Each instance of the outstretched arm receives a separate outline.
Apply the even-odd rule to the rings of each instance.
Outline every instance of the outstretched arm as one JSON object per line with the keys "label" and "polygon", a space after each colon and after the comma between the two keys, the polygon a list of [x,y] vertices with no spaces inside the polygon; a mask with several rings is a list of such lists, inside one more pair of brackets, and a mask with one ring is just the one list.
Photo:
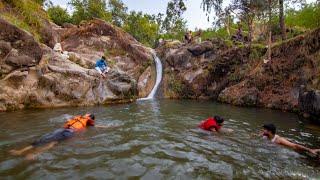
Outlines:
{"label": "outstretched arm", "polygon": [[228,128],[222,128],[218,131],[220,132],[225,133],[231,133],[235,130]]}
{"label": "outstretched arm", "polygon": [[99,125],[96,125],[93,127],[102,128],[107,128],[116,127],[114,126]]}
{"label": "outstretched arm", "polygon": [[280,138],[279,140],[279,144],[289,147],[297,151],[305,151],[309,152],[313,154],[314,154],[318,153],[314,150],[298,144],[293,143],[284,138]]}

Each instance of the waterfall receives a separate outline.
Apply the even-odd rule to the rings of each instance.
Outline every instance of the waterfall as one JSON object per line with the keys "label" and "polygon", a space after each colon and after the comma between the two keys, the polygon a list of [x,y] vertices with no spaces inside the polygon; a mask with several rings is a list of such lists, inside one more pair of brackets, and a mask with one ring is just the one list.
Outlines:
{"label": "waterfall", "polygon": [[149,95],[145,98],[141,98],[137,100],[146,100],[153,99],[156,94],[157,91],[160,85],[162,78],[162,64],[160,60],[157,56],[155,51],[152,51],[153,58],[156,66],[156,81],[154,86],[152,90]]}

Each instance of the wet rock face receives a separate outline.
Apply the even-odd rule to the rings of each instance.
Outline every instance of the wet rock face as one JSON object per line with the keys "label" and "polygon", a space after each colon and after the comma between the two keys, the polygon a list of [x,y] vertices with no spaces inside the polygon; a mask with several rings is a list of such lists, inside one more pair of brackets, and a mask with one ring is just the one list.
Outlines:
{"label": "wet rock face", "polygon": [[299,96],[299,107],[301,111],[301,112],[305,117],[309,117],[313,119],[317,120],[318,124],[320,121],[316,118],[320,116],[320,91],[310,90],[307,91],[301,90]]}
{"label": "wet rock face", "polygon": [[[0,20],[0,65],[1,69],[0,84],[0,111],[12,110],[33,107],[44,107],[77,106],[114,103],[130,101],[138,97],[138,87],[137,82],[144,69],[142,69],[151,59],[141,59],[149,57],[148,49],[142,46],[130,36],[121,30],[113,27],[100,20],[96,20],[92,23],[84,24],[82,28],[72,27],[66,29],[54,27],[62,34],[66,32],[71,34],[64,36],[65,40],[61,42],[66,50],[73,51],[69,53],[69,59],[64,58],[60,53],[55,52],[49,47],[43,44],[36,42],[31,35],[3,20]],[[95,61],[103,55],[106,50],[110,50],[110,46],[121,49],[107,57],[111,69],[108,73],[106,78],[102,78],[98,72],[94,69]],[[122,47],[125,47],[124,42],[129,43],[133,43],[132,48],[127,51]],[[89,43],[82,43],[82,40],[87,40],[92,39]],[[75,30],[69,33],[70,28]],[[133,52],[134,55],[127,55]],[[3,32],[1,28],[6,29]],[[148,76],[147,79],[153,78]],[[108,35],[107,39],[104,35]],[[118,38],[122,38],[121,42]]]}

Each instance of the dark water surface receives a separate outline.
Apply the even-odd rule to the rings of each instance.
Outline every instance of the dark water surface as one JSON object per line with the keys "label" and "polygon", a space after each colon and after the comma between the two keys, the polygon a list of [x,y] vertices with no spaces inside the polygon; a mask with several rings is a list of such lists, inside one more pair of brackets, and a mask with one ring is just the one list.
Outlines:
{"label": "dark water surface", "polygon": [[[251,178],[255,179],[274,178],[297,179],[320,178],[320,164],[291,150],[274,145],[259,138],[250,135],[256,133],[264,122],[273,122],[278,126],[279,134],[283,135],[296,142],[312,147],[320,147],[319,128],[299,121],[298,117],[294,114],[263,109],[241,108],[207,102],[161,100],[159,101],[144,101],[131,104],[102,107],[70,108],[39,110],[29,110],[6,113],[0,113],[0,179],[101,179],[125,179],[129,178],[156,179],[230,179],[235,178],[244,179]],[[106,129],[90,128],[71,139],[61,143],[52,149],[42,154],[34,161],[28,161],[21,157],[13,157],[7,152],[13,148],[21,148],[42,135],[62,126],[63,122],[74,115],[86,113],[91,112],[96,113],[96,124],[119,126],[116,128]],[[218,114],[223,116],[227,119],[226,126],[236,131],[230,135],[214,135],[196,128],[200,121],[213,114]]]}

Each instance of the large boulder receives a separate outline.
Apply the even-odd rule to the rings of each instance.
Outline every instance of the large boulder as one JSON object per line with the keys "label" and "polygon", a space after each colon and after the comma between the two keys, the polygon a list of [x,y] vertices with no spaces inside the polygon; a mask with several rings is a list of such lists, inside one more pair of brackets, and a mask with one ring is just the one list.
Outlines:
{"label": "large boulder", "polygon": [[317,122],[320,122],[317,117],[319,117],[320,115],[320,91],[318,90],[305,90],[303,87],[300,91],[299,96],[299,108],[302,114],[306,117],[310,117],[313,119],[317,120]]}
{"label": "large boulder", "polygon": [[189,52],[190,52],[195,56],[199,56],[213,49],[213,45],[212,42],[208,41],[205,41],[199,44],[192,45],[192,46],[187,48]]}
{"label": "large boulder", "polygon": [[30,34],[23,30],[16,27],[3,19],[0,18],[0,58],[1,56],[0,63],[0,73],[3,75],[7,74],[18,68],[25,67],[35,66],[41,59],[43,53],[39,44]]}
{"label": "large boulder", "polygon": [[[44,107],[77,106],[82,106],[113,103],[131,101],[138,97],[138,93],[137,82],[140,76],[151,63],[152,57],[149,49],[144,47],[129,35],[121,30],[103,21],[97,20],[84,24],[80,27],[69,27],[66,29],[54,26],[55,30],[65,35],[59,37],[65,50],[69,51],[69,58],[65,58],[62,54],[55,52],[49,47],[34,40],[30,34],[3,20],[0,20],[0,55],[1,59],[0,64],[1,69],[0,84],[0,111],[13,110],[31,107],[35,108]],[[102,78],[98,72],[94,69],[95,60],[104,54],[108,56],[108,63],[111,68],[106,78]],[[144,77],[148,80],[153,79],[152,75]],[[112,51],[108,55],[104,51]],[[113,51],[116,49],[120,51]]]}
{"label": "large boulder", "polygon": [[223,90],[219,95],[218,100],[221,102],[227,103],[240,106],[257,106],[258,104],[259,93],[258,89],[254,87],[247,89],[242,89],[241,86],[243,86],[243,83],[241,83],[234,86],[229,87]]}

